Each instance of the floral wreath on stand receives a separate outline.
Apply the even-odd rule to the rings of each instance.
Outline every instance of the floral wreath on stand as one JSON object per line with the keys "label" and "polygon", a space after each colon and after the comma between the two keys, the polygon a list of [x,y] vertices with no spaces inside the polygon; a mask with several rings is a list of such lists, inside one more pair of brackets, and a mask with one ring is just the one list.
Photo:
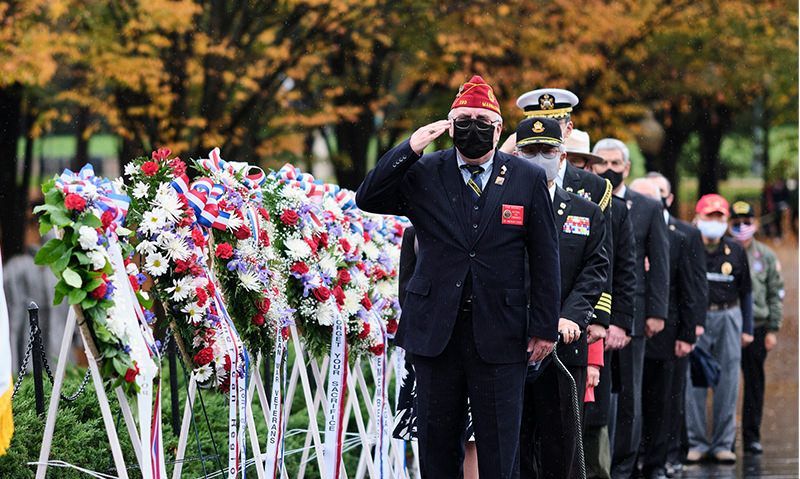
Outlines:
{"label": "floral wreath on stand", "polygon": [[[60,304],[66,297],[70,305],[78,306],[87,322],[80,324],[86,331],[90,346],[100,364],[100,370],[103,377],[114,379],[112,387],[121,386],[127,395],[135,395],[141,389],[140,367],[152,372],[154,368],[152,351],[141,348],[142,342],[134,340],[134,335],[142,333],[136,320],[120,313],[132,305],[124,304],[127,299],[124,294],[118,294],[125,284],[119,284],[108,248],[130,232],[122,226],[128,208],[129,198],[121,193],[122,188],[108,180],[94,176],[92,165],[85,165],[77,175],[69,170],[43,184],[45,203],[33,210],[40,215],[40,232],[43,236],[54,228],[57,237],[49,240],[39,251],[35,258],[36,264],[49,266],[58,279],[55,289],[54,304]],[[141,302],[147,302],[147,296],[139,291],[137,296]],[[133,288],[138,291],[139,282],[137,277],[132,277]],[[129,245],[119,241],[119,246],[124,250],[131,250]]]}
{"label": "floral wreath on stand", "polygon": [[270,241],[274,233],[269,214],[262,204],[262,184],[266,178],[263,171],[246,163],[227,162],[221,158],[219,148],[214,148],[208,158],[195,161],[195,168],[205,177],[206,185],[217,204],[218,216],[212,232],[213,239],[214,271],[226,302],[228,311],[251,353],[267,353],[278,329],[287,338],[289,326],[292,322],[294,310],[288,307],[285,293],[287,281],[278,268],[278,257]]}
{"label": "floral wreath on stand", "polygon": [[[125,166],[125,174],[128,178],[128,190],[132,199],[127,221],[136,232],[131,239],[138,257],[141,279],[153,278],[153,292],[162,304],[186,363],[190,364],[197,380],[201,386],[214,387],[226,392],[230,379],[231,359],[226,351],[220,328],[220,314],[213,299],[217,290],[204,265],[208,264],[207,239],[189,199],[189,181],[186,175],[186,165],[179,157],[172,157],[170,149],[160,148],[149,157],[136,158]],[[149,311],[145,313],[151,321],[155,316]]]}

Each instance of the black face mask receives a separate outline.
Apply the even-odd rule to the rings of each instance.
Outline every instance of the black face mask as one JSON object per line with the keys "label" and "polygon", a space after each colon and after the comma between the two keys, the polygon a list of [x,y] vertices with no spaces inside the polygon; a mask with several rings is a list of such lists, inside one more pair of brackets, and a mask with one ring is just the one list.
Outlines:
{"label": "black face mask", "polygon": [[494,146],[494,127],[486,129],[479,129],[477,125],[478,120],[470,120],[470,124],[468,128],[454,128],[454,132],[453,141],[455,146],[462,155],[469,159],[478,159],[490,151]]}
{"label": "black face mask", "polygon": [[669,208],[668,204],[667,203],[667,199],[666,197],[662,197],[661,200],[663,208],[663,209],[668,210]]}
{"label": "black face mask", "polygon": [[618,173],[609,168],[603,173],[598,175],[610,181],[614,190],[622,183],[623,179],[623,173]]}

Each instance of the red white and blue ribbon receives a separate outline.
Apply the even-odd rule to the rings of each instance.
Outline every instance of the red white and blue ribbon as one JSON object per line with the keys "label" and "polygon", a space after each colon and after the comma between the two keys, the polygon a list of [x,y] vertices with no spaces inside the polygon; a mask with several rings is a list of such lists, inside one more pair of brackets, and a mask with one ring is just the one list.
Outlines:
{"label": "red white and blue ribbon", "polygon": [[304,191],[309,198],[320,203],[325,196],[329,196],[334,199],[343,211],[347,211],[357,209],[355,201],[355,192],[344,189],[337,185],[323,182],[314,178],[311,174],[304,173],[291,164],[285,164],[281,169],[271,174],[280,181],[298,188]]}
{"label": "red white and blue ribbon", "polygon": [[[387,335],[383,320],[378,314],[373,312],[372,319],[373,327],[379,328],[384,346],[382,353],[371,358],[374,364],[376,388],[374,402],[376,433],[376,449],[374,457],[374,466],[379,478],[389,478],[391,474],[389,455],[390,436],[388,390],[388,365],[387,356],[388,352]],[[372,311],[378,311],[374,307]]]}
{"label": "red white and blue ribbon", "polygon": [[342,458],[343,434],[343,418],[346,395],[348,360],[348,351],[346,334],[345,321],[339,313],[335,315],[332,330],[328,377],[327,400],[325,415],[325,437],[323,450],[324,454],[325,478],[338,479],[340,475],[340,469]]}
{"label": "red white and blue ribbon", "polygon": [[265,469],[267,477],[275,479],[281,476],[282,463],[284,450],[284,435],[286,424],[283,393],[285,388],[286,350],[286,342],[282,333],[282,325],[276,325],[271,394],[269,407],[270,411],[268,426],[268,436],[266,450]]}
{"label": "red white and blue ribbon", "polygon": [[68,169],[64,170],[60,176],[55,179],[55,187],[65,194],[76,194],[91,202],[103,212],[111,210],[114,214],[114,222],[118,225],[123,224],[131,199],[126,195],[118,192],[110,180],[106,178],[95,176],[92,164],[85,164],[77,174]]}

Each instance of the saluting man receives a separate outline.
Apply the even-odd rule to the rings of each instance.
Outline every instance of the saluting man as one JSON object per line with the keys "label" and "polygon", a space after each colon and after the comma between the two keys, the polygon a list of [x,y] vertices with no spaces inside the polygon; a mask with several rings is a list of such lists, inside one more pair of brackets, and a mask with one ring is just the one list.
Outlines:
{"label": "saluting man", "polygon": [[[448,118],[420,128],[407,140],[385,154],[359,187],[356,204],[367,212],[408,216],[415,228],[418,244],[416,269],[408,284],[396,343],[412,356],[417,380],[417,428],[422,478],[454,478],[460,475],[463,460],[467,399],[471,409],[481,477],[506,479],[518,473],[519,432],[527,363],[540,361],[552,351],[557,334],[560,298],[558,240],[544,170],[524,160],[495,150],[503,126],[499,105],[490,86],[478,75],[462,86],[453,103]],[[424,148],[447,131],[452,136],[455,148],[423,155]],[[527,253],[528,273],[524,267]]]}
{"label": "saluting man", "polygon": [[[606,236],[604,244],[606,255],[609,259],[609,264],[613,264],[613,237],[611,221],[611,208],[612,188],[611,184],[598,176],[575,167],[568,162],[563,162],[557,173],[555,184],[566,191],[581,196],[598,205],[604,213],[606,226]],[[524,111],[526,117],[544,117],[556,120],[560,126],[563,141],[568,141],[574,128],[570,113],[579,102],[579,98],[569,90],[553,88],[544,88],[526,92],[517,99],[516,105]],[[609,328],[612,303],[612,274],[606,274],[607,282],[595,307],[594,316],[587,331],[590,342],[605,337]],[[516,134],[512,134],[501,147],[501,151],[513,153],[516,143]],[[611,333],[620,333],[612,328]],[[618,338],[611,341],[616,344]]]}
{"label": "saluting man", "polygon": [[[587,371],[587,337],[585,333],[594,316],[594,308],[605,284],[609,263],[603,247],[605,236],[605,219],[599,207],[581,196],[567,192],[555,184],[555,178],[566,158],[559,123],[553,119],[532,117],[521,122],[516,131],[516,155],[544,169],[559,234],[561,281],[561,310],[559,324],[560,340],[556,351],[577,385],[578,418],[572,406],[572,391],[570,381],[551,361],[542,365],[543,370],[535,383],[526,385],[525,403],[520,447],[522,478],[572,478],[580,475],[576,443],[581,433],[581,417]],[[592,337],[591,342],[603,341]]]}

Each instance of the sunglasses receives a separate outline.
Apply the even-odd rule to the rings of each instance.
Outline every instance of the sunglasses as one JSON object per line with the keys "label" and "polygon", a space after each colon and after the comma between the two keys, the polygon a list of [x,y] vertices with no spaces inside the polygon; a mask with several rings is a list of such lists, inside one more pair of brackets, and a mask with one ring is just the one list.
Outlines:
{"label": "sunglasses", "polygon": [[559,156],[561,152],[559,148],[550,145],[542,144],[536,144],[532,145],[526,145],[519,150],[519,155],[526,159],[532,159],[539,154],[546,159],[553,159]]}
{"label": "sunglasses", "polygon": [[467,130],[474,124],[477,130],[482,131],[488,131],[494,128],[494,125],[499,122],[495,121],[489,121],[482,118],[475,119],[467,118],[456,118],[453,123],[454,128],[461,130]]}

